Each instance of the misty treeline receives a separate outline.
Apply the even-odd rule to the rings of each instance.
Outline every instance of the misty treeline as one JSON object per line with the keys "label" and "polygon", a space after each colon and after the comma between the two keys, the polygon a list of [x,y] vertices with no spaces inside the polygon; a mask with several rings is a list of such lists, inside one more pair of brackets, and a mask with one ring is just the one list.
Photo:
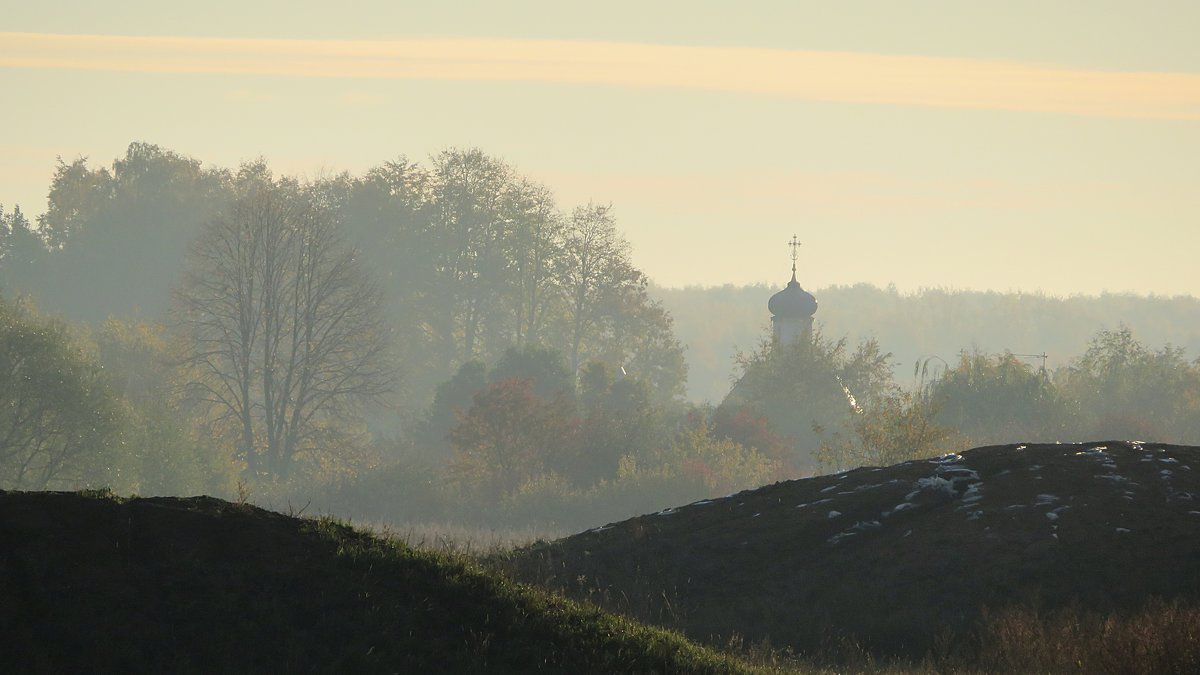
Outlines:
{"label": "misty treeline", "polygon": [[[425,166],[400,158],[356,176],[342,173],[303,184],[304,199],[326,212],[343,244],[354,249],[382,294],[382,308],[403,366],[401,408],[418,407],[460,364],[473,359],[493,361],[509,347],[540,343],[562,351],[575,366],[593,358],[619,363],[642,374],[667,400],[681,393],[685,379],[682,351],[673,335],[668,314],[646,294],[647,279],[630,261],[629,245],[619,233],[610,206],[591,203],[561,212],[549,190],[478,150],[447,150],[432,157]],[[90,168],[84,159],[59,163],[48,195],[47,210],[34,225],[14,210],[0,249],[6,257],[0,281],[6,288],[30,290],[44,310],[73,320],[96,321],[113,316],[165,319],[191,246],[208,222],[229,210],[255,180],[271,177],[264,161],[249,162],[236,170],[203,167],[199,161],[147,144],[135,143],[110,168]]]}
{"label": "misty treeline", "polygon": [[874,340],[864,340],[851,352],[845,339],[829,340],[816,331],[811,341],[784,346],[765,344],[752,354],[740,356],[742,379],[716,410],[717,425],[740,419],[728,435],[736,441],[752,442],[738,433],[751,420],[758,420],[788,448],[796,448],[798,468],[831,471],[866,465],[880,466],[992,444],[1092,440],[1143,440],[1195,444],[1200,438],[1200,359],[1189,360],[1184,349],[1168,345],[1153,350],[1138,340],[1128,326],[1095,333],[1083,354],[1052,371],[1009,352],[987,353],[977,349],[961,351],[948,361],[932,357],[917,361],[911,373],[917,385],[902,388],[892,376],[893,361]]}
{"label": "misty treeline", "polygon": [[[911,389],[919,383],[913,372],[916,363],[935,356],[952,363],[962,349],[997,354],[1007,351],[1040,368],[1042,353],[1051,372],[1081,355],[1098,332],[1130,326],[1143,344],[1160,346],[1169,344],[1200,356],[1200,298],[1192,296],[1145,296],[1110,293],[1094,296],[1051,296],[1040,293],[929,289],[910,293],[864,284],[818,288],[812,291],[820,303],[815,322],[827,336],[845,336],[852,345],[872,338],[892,353],[897,381]],[[787,278],[787,260],[777,251],[764,253],[780,261],[778,286],[764,285],[664,288],[652,286],[650,291],[672,315],[677,336],[687,347],[689,399],[719,401],[729,391],[731,367],[739,348],[744,350],[756,345],[769,324],[765,300],[782,288]],[[1124,272],[1081,268],[1081,275],[1108,274],[1116,285],[1124,283]],[[854,268],[855,251],[822,252]],[[937,267],[936,257],[912,263]],[[1031,270],[1031,285],[1037,284],[1035,271]],[[799,280],[806,282],[802,267]]]}
{"label": "misty treeline", "polygon": [[[92,485],[145,494],[243,494],[271,506],[292,504],[371,520],[553,525],[578,528],[817,471],[897,461],[985,442],[1121,437],[1169,441],[1197,440],[1200,405],[1200,365],[1178,347],[1149,348],[1121,325],[1091,330],[1073,356],[1051,368],[963,337],[947,352],[945,336],[988,330],[972,316],[1029,327],[1020,296],[979,296],[934,291],[914,298],[863,286],[820,295],[827,324],[809,343],[781,347],[765,341],[724,364],[724,386],[709,384],[711,405],[685,402],[687,368],[672,312],[706,378],[717,370],[704,359],[735,342],[751,343],[762,334],[768,289],[654,290],[635,266],[609,206],[591,203],[561,210],[548,190],[478,150],[445,150],[422,164],[401,159],[364,172],[304,180],[276,176],[262,159],[223,170],[148,144],[135,144],[109,168],[59,162],[44,215],[31,223],[17,207],[0,212],[0,488],[39,489]],[[1158,300],[1119,298],[1112,315],[1133,325]],[[1038,321],[1072,322],[1077,316],[1048,310],[1048,300],[1031,303]],[[945,355],[896,364],[895,351]],[[1057,349],[1028,329],[1032,344],[1018,349]],[[939,312],[908,311],[914,302],[941,305]]]}
{"label": "misty treeline", "polygon": [[[140,492],[225,491],[239,480],[260,494],[352,482],[403,457],[433,470],[466,495],[510,496],[531,471],[543,467],[583,488],[617,472],[617,461],[579,460],[588,443],[576,429],[592,429],[616,402],[649,415],[678,403],[687,374],[667,313],[647,295],[647,279],[635,266],[609,206],[591,203],[562,211],[548,190],[478,150],[445,150],[422,165],[400,158],[355,177],[345,174],[304,181],[274,175],[263,160],[248,162],[235,169],[212,168],[156,146],[136,143],[108,169],[60,161],[48,194],[47,211],[32,224],[17,207],[2,214],[0,276],[14,322],[55,335],[63,355],[94,375],[85,386],[96,398],[117,401],[110,425],[66,444],[38,440],[13,446],[14,462],[42,467],[3,477],[9,487],[45,488],[91,481]],[[547,364],[563,371],[570,386],[556,391],[567,424],[553,444],[560,456],[546,460],[531,448],[550,419],[539,398],[530,417],[519,417],[519,400]],[[468,391],[447,410],[443,393],[486,364],[490,372],[509,352],[534,365],[516,369],[496,391]],[[182,454],[193,464],[222,467],[214,475],[163,476],[141,464],[183,467]],[[469,433],[486,411],[500,410],[514,429]],[[575,404],[577,378],[615,382],[611,397],[604,386]],[[62,394],[50,389],[22,400],[41,415]],[[41,381],[20,357],[12,370],[17,381]],[[83,462],[89,444],[94,459],[104,455],[104,473]],[[149,441],[132,433],[140,424],[147,433],[176,436]],[[13,428],[27,427],[28,416],[15,415]]]}

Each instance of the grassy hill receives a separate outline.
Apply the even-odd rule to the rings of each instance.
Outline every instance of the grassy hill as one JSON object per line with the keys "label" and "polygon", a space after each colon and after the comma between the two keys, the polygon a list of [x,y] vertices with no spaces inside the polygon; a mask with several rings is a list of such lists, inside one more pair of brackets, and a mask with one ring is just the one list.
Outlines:
{"label": "grassy hill", "polygon": [[513,583],[459,556],[417,550],[327,521],[299,519],[210,498],[117,499],[105,494],[0,492],[0,662],[6,672],[704,672],[743,672],[749,669],[728,657],[688,642],[679,636]]}
{"label": "grassy hill", "polygon": [[[839,655],[898,660],[923,672],[1197,672],[1200,660],[1200,448],[1123,442],[994,446],[935,459],[783,483],[651,514],[495,557],[487,568],[463,556],[416,549],[330,521],[295,518],[210,498],[117,499],[106,493],[0,493],[0,661],[7,672],[749,672],[755,668],[667,631],[511,581],[494,564],[515,576],[717,644],[770,645],[802,655],[785,667],[838,666]],[[862,660],[847,669],[875,668]]]}
{"label": "grassy hill", "polygon": [[[1026,670],[1006,650],[1043,650],[1050,663],[1070,646],[1084,653],[1126,640],[1130,659],[1154,671],[1153,645],[1130,631],[1161,619],[1163,641],[1172,630],[1181,635],[1161,669],[1200,666],[1200,448],[1123,442],[1103,442],[1072,445],[1011,445],[980,448],[936,459],[787,482],[643,516],[516,552],[506,563],[521,578],[593,599],[651,621],[677,626],[696,639],[723,642],[731,633],[816,655],[837,641],[856,644],[876,656],[919,660],[930,653],[963,652],[977,668],[988,651],[1009,669]],[[1086,623],[1091,638],[1079,632]]]}

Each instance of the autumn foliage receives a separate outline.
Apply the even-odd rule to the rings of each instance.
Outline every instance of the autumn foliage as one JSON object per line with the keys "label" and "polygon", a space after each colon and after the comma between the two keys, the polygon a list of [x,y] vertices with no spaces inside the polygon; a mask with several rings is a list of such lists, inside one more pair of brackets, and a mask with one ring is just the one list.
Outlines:
{"label": "autumn foliage", "polygon": [[450,441],[456,452],[450,471],[457,482],[481,488],[490,499],[497,500],[513,493],[526,479],[561,466],[570,447],[575,425],[567,399],[561,395],[547,401],[533,394],[533,380],[526,378],[510,378],[493,383],[475,395],[472,407],[460,416],[459,423],[450,433]]}

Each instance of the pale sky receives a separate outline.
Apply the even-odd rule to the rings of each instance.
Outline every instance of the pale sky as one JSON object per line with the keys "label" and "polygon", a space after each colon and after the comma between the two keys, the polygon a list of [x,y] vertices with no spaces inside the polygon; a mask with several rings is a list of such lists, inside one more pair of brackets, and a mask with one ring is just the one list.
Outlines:
{"label": "pale sky", "polygon": [[1038,291],[1061,295],[1108,291],[1200,295],[1200,32],[1200,2],[1029,1],[791,2],[410,2],[208,2],[168,8],[162,2],[0,2],[0,203],[40,214],[57,155],[109,165],[131,141],[147,141],[222,167],[263,155],[277,171],[311,176],[345,170],[357,173],[403,154],[417,161],[447,146],[477,146],[550,186],[565,210],[587,201],[611,202],[640,267],[661,285],[784,283],[789,275],[788,238],[802,239],[800,282],[809,288],[863,282],[909,290],[925,287]]}

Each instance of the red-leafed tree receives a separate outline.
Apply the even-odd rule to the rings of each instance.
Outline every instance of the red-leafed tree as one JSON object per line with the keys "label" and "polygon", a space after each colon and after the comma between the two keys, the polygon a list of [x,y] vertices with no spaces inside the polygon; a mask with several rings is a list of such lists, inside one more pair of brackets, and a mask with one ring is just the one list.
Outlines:
{"label": "red-leafed tree", "polygon": [[571,447],[574,427],[573,406],[564,395],[545,401],[534,394],[532,380],[525,378],[509,378],[494,383],[475,395],[472,407],[460,416],[459,424],[450,432],[450,442],[456,453],[450,469],[460,484],[477,488],[493,500],[499,500],[513,493],[525,481],[534,476],[560,467]]}
{"label": "red-leafed tree", "polygon": [[727,438],[743,446],[755,448],[768,458],[786,463],[791,459],[793,445],[791,441],[771,431],[768,419],[763,415],[757,415],[745,408],[739,408],[731,412],[722,411],[714,416],[713,436]]}

